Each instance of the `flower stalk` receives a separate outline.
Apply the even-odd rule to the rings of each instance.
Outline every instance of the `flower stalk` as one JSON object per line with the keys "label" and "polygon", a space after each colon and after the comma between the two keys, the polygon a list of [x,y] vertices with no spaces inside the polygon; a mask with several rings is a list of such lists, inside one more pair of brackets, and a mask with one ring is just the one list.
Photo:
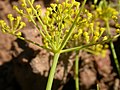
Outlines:
{"label": "flower stalk", "polygon": [[79,90],[79,51],[76,51],[75,62],[75,82],[76,90]]}
{"label": "flower stalk", "polygon": [[[110,41],[110,46],[114,60],[118,73],[118,74],[120,78],[120,67],[118,59],[116,53],[114,46],[113,41]],[[111,36],[109,23],[107,19],[105,22],[106,22],[106,27],[108,31],[108,34]]]}
{"label": "flower stalk", "polygon": [[[21,0],[22,2],[21,7],[22,5],[22,9],[20,9],[16,6],[14,6],[14,8],[23,18],[23,16],[28,19],[28,21],[32,22],[39,31],[42,37],[43,42],[43,46],[42,46],[35,42],[24,38],[21,34],[20,29],[22,29],[25,25],[26,24],[20,20],[23,20],[19,17],[15,18],[10,14],[8,17],[10,24],[5,23],[4,20],[0,20],[0,25],[1,29],[4,33],[8,33],[13,35],[22,40],[29,42],[47,50],[49,52],[50,52],[54,53],[52,66],[51,67],[46,88],[46,90],[51,90],[53,81],[54,80],[54,76],[59,58],[61,53],[72,52],[70,51],[76,52],[75,65],[75,76],[76,90],[79,90],[79,79],[78,75],[79,63],[79,50],[84,50],[91,53],[101,52],[104,46],[102,45],[105,43],[110,42],[110,43],[115,61],[118,71],[120,71],[120,67],[118,63],[117,58],[112,40],[115,39],[120,36],[120,33],[114,36],[111,36],[108,18],[113,18],[117,19],[117,12],[115,9],[108,7],[107,3],[103,0],[100,2],[102,2],[99,7],[96,7],[96,9],[93,13],[88,10],[84,8],[87,0],[84,0],[80,8],[80,3],[75,1],[76,0],[70,0],[72,1],[67,0],[59,5],[59,0],[56,0],[58,4],[51,4],[47,9],[44,16],[42,18],[41,15],[41,10],[40,5],[36,5],[34,8],[34,0]],[[105,28],[98,23],[101,23],[97,20],[102,20],[100,19],[106,20],[106,24],[108,35],[104,36],[103,33],[105,32]],[[38,22],[38,25],[35,19],[37,18]],[[95,0],[95,3],[97,3],[97,0]],[[116,31],[120,32],[120,29]],[[106,19],[107,16],[107,21]]]}
{"label": "flower stalk", "polygon": [[50,71],[48,78],[47,87],[46,85],[46,90],[51,90],[54,77],[54,76],[56,69],[56,68],[60,54],[61,53],[55,53],[54,56],[52,65]]}
{"label": "flower stalk", "polygon": [[76,17],[68,33],[63,40],[63,41],[60,47],[61,51],[63,49],[71,36],[74,30],[74,27],[76,23],[78,18],[83,10],[86,2],[88,0],[84,0],[82,5],[79,11],[79,12]]}

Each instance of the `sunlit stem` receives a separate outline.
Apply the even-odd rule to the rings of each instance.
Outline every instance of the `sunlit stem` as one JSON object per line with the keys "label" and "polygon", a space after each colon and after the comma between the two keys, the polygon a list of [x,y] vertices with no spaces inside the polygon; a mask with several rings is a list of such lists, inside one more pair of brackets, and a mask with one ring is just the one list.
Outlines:
{"label": "sunlit stem", "polygon": [[55,53],[54,56],[53,62],[51,67],[49,75],[47,84],[46,89],[47,90],[51,90],[54,77],[54,76],[56,69],[57,64],[60,53]]}
{"label": "sunlit stem", "polygon": [[118,0],[118,5],[119,15],[120,13],[120,0]]}
{"label": "sunlit stem", "polygon": [[99,85],[98,83],[97,86],[97,90],[100,90]]}
{"label": "sunlit stem", "polygon": [[53,51],[49,48],[45,48],[47,47],[42,46],[39,44],[30,40],[23,37],[21,37],[15,36],[18,38],[29,43],[31,43],[41,48],[45,49],[50,52],[51,51]]}
{"label": "sunlit stem", "polygon": [[30,6],[34,12],[40,24],[48,37],[46,38],[50,39],[50,36],[45,25],[43,23],[41,19],[40,19],[38,14],[37,13],[37,12],[30,1],[31,0],[28,0],[28,2]]}
{"label": "sunlit stem", "polygon": [[[86,45],[82,45],[83,46],[73,47],[73,48],[65,49],[60,51],[60,53],[71,52],[72,51],[80,50],[92,46],[92,45],[97,45],[97,44],[104,44],[104,43],[107,43],[116,38],[107,39],[109,40],[101,41],[101,42],[91,43]],[[117,38],[117,37],[116,37]]]}
{"label": "sunlit stem", "polygon": [[68,33],[65,37],[61,44],[60,49],[58,50],[62,50],[65,46],[72,34],[74,30],[74,28],[78,18],[83,10],[86,2],[88,0],[84,0],[82,5],[79,11],[79,12],[76,17]]}
{"label": "sunlit stem", "polygon": [[76,51],[75,62],[75,82],[76,90],[79,90],[79,51]]}
{"label": "sunlit stem", "polygon": [[45,38],[45,36],[43,32],[42,33],[42,29],[41,31],[40,28],[31,16],[32,15],[29,15],[32,22],[36,27],[39,31],[43,38]]}
{"label": "sunlit stem", "polygon": [[[120,67],[118,59],[116,53],[113,42],[111,41],[110,40],[110,45],[112,52],[112,56],[113,54],[114,61],[116,65],[116,67],[120,78]],[[109,22],[110,21],[106,20],[106,27],[108,31],[108,34],[111,35],[110,30]]]}

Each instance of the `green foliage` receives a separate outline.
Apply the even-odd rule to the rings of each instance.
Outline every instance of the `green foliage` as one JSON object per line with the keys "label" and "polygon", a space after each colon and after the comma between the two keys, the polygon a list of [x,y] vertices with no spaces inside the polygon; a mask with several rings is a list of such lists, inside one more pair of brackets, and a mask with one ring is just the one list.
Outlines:
{"label": "green foliage", "polygon": [[[104,0],[100,2],[99,6],[96,6],[96,9],[95,9],[91,12],[86,9],[84,9],[78,17],[77,16],[78,15],[80,8],[80,3],[75,1],[76,0],[68,1],[64,2],[60,4],[59,3],[55,4],[51,4],[47,9],[44,16],[41,16],[41,6],[39,5],[33,6],[34,0],[21,0],[21,6],[20,10],[17,6],[13,6],[13,10],[14,8],[21,16],[26,18],[36,26],[43,38],[44,47],[49,50],[53,52],[60,51],[60,47],[61,47],[69,32],[70,33],[71,32],[70,29],[72,26],[76,18],[77,17],[77,19],[74,28],[73,26],[73,31],[71,35],[70,36],[69,40],[65,46],[67,48],[71,48],[81,46],[88,44],[104,41],[109,40],[107,39],[115,38],[107,35],[103,35],[106,30],[106,27],[101,26],[100,23],[99,19],[107,20],[114,19],[112,20],[116,21],[116,26],[119,27],[119,24],[117,23],[118,17],[118,13],[115,9],[110,7],[106,1]],[[9,33],[16,33],[19,31],[18,35],[19,34],[20,36],[20,32],[19,30],[23,28],[26,25],[22,22],[20,22],[21,19],[19,15],[17,18],[15,18],[10,14],[8,17],[10,22],[10,26],[8,25],[2,20],[1,23],[3,22],[5,23],[0,25],[2,25],[2,31]],[[96,46],[94,45],[91,49],[96,51],[95,47],[98,47],[98,45]],[[39,24],[38,24],[36,23],[35,18],[39,19],[38,20]],[[119,28],[115,31],[118,33],[119,32]],[[39,25],[40,24],[42,27],[41,29]],[[97,3],[97,1],[94,2]]]}
{"label": "green foliage", "polygon": [[[109,21],[112,20],[113,20],[117,29],[116,28],[116,32],[120,34],[120,29],[119,25],[120,25],[118,22],[118,20],[119,12],[115,9],[110,6],[107,2],[108,1],[104,0],[103,1],[102,0],[96,10],[99,17],[103,20],[104,20],[106,27],[107,31],[107,35],[110,37],[112,37],[112,35],[110,29]],[[119,61],[118,61],[114,46],[113,42],[111,41],[110,40],[110,45],[114,60],[114,61],[116,65],[116,67],[118,71],[119,77],[120,75],[120,68]]]}
{"label": "green foliage", "polygon": [[[84,0],[84,1],[80,7],[80,3],[73,0],[72,1],[68,0],[60,4],[59,3],[55,4],[51,4],[47,9],[44,16],[40,15],[42,14],[41,7],[40,5],[34,5],[34,0],[21,0],[21,7],[19,8],[16,6],[13,7],[18,13],[20,15],[15,18],[10,14],[8,15],[9,23],[8,25],[4,20],[0,20],[0,25],[1,29],[4,33],[8,33],[14,35],[23,40],[27,40],[21,37],[21,35],[20,29],[21,29],[25,26],[26,26],[24,22],[21,21],[21,16],[28,19],[28,21],[33,23],[39,31],[43,39],[43,45],[42,47],[49,51],[54,53],[54,58],[53,65],[51,68],[50,74],[47,85],[46,90],[50,90],[51,88],[52,83],[58,58],[59,58],[60,53],[63,53],[73,51],[81,50],[81,49],[94,54],[103,53],[103,57],[105,55],[104,52],[105,54],[106,45],[104,45],[104,43],[109,42],[114,39],[120,36],[120,25],[118,22],[119,14],[117,10],[109,6],[109,4],[105,1],[107,0],[102,0],[99,5],[96,5],[97,1],[97,0],[94,1],[94,5],[92,5],[92,11],[90,11],[84,8],[85,4],[87,0]],[[113,20],[117,29],[116,30],[116,35],[106,34],[106,32],[110,32],[106,26],[101,25],[101,23],[105,23],[111,21],[109,20]],[[36,43],[29,40],[26,41],[30,42],[41,47],[41,46]],[[36,19],[37,17],[38,23],[37,23],[35,19]]]}

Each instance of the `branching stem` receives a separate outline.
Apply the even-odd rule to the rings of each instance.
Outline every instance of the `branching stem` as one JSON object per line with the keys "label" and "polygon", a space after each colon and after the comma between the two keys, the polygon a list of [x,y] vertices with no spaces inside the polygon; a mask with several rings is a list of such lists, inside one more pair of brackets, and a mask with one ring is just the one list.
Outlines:
{"label": "branching stem", "polygon": [[78,18],[83,10],[86,2],[88,0],[84,0],[82,5],[79,11],[79,12],[76,17],[68,33],[65,37],[61,44],[60,49],[58,50],[62,50],[65,46],[72,34],[74,30],[74,27],[76,23]]}
{"label": "branching stem", "polygon": [[[112,40],[116,38],[112,38],[107,40],[109,40],[101,41],[101,42],[91,43],[86,45],[78,46],[78,47],[73,47],[73,48],[65,49],[60,51],[60,53],[71,52],[72,51],[80,50],[92,46],[92,45],[97,45],[97,44],[104,44],[104,43],[110,42]],[[117,38],[117,37],[116,37]]]}
{"label": "branching stem", "polygon": [[40,24],[48,37],[49,40],[50,38],[50,36],[45,25],[43,23],[41,19],[40,19],[38,14],[37,13],[37,12],[33,6],[30,0],[28,0],[28,2],[30,6],[34,12]]}

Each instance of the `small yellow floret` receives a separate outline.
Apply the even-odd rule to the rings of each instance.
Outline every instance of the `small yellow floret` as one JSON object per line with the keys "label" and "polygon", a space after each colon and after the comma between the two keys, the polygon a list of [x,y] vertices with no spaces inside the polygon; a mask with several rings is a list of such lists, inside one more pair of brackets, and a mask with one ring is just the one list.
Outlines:
{"label": "small yellow floret", "polygon": [[42,7],[40,5],[36,5],[36,9],[40,9]]}
{"label": "small yellow floret", "polygon": [[120,29],[116,29],[116,33],[120,34]]}
{"label": "small yellow floret", "polygon": [[105,36],[103,37],[103,41],[107,40],[108,38],[109,37]]}

